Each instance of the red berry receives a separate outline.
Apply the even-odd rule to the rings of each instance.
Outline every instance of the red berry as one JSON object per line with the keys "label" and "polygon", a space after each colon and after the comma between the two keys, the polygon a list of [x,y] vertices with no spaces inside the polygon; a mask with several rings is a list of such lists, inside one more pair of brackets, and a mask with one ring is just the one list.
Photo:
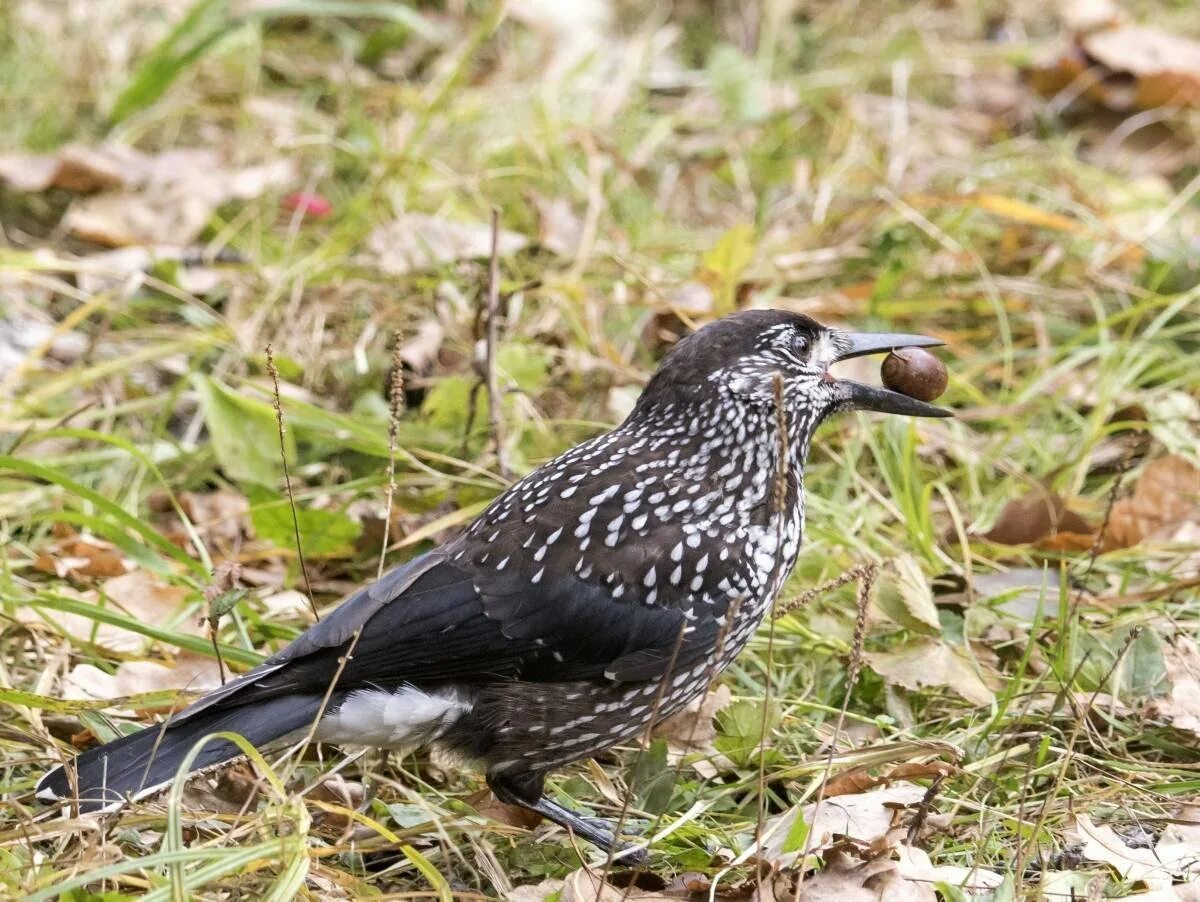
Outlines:
{"label": "red berry", "polygon": [[286,210],[292,212],[298,211],[304,215],[319,219],[329,216],[333,211],[333,205],[323,196],[314,192],[302,192],[293,192],[282,199],[282,207]]}

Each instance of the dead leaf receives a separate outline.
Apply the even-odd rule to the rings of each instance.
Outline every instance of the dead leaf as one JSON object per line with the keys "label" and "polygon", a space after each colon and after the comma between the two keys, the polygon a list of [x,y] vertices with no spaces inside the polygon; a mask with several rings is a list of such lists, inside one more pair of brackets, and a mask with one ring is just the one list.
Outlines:
{"label": "dead leaf", "polygon": [[1105,546],[1109,548],[1129,548],[1147,540],[1171,541],[1189,525],[1200,525],[1200,470],[1183,457],[1172,454],[1153,461],[1143,469],[1131,496],[1118,500],[1112,509],[1104,536]]}
{"label": "dead leaf", "polygon": [[918,882],[904,880],[896,863],[889,858],[878,858],[866,861],[859,860],[843,851],[833,851],[826,858],[825,866],[815,874],[804,878],[798,895],[794,891],[774,894],[777,900],[798,899],[802,902],[936,902],[937,896],[932,887]]}
{"label": "dead leaf", "polygon": [[796,818],[800,817],[808,827],[807,849],[811,855],[832,847],[837,839],[846,838],[864,846],[874,846],[885,840],[897,822],[897,811],[917,804],[924,797],[925,789],[917,784],[901,781],[887,787],[866,792],[833,797],[795,809],[769,819],[764,826],[763,858],[781,868],[793,867],[799,855],[799,849],[784,852],[789,835],[793,832]]}
{"label": "dead leaf", "polygon": [[[273,619],[284,619],[297,617],[307,619],[311,617],[312,605],[307,596],[297,590],[291,589],[286,589],[267,596],[262,599],[262,603],[268,615]],[[245,575],[245,568],[243,568],[243,582]]]}
{"label": "dead leaf", "polygon": [[63,697],[69,699],[105,699],[122,698],[149,692],[171,689],[192,692],[199,692],[219,687],[221,683],[218,665],[214,659],[184,651],[168,662],[145,660],[123,661],[112,675],[90,664],[78,664],[64,677]]}
{"label": "dead leaf", "polygon": [[935,761],[926,763],[915,762],[896,765],[878,774],[871,774],[872,766],[857,767],[840,774],[825,785],[822,796],[826,798],[865,792],[881,785],[906,780],[949,776],[959,771],[958,766],[942,761]]}
{"label": "dead leaf", "polygon": [[245,760],[237,760],[215,772],[197,775],[190,778],[182,794],[182,803],[187,808],[227,815],[233,815],[252,810],[259,793],[261,782],[252,764]]}
{"label": "dead leaf", "polygon": [[[190,594],[190,590],[162,582],[161,577],[144,570],[134,570],[122,575],[104,580],[101,587],[106,598],[103,602],[98,591],[74,592],[68,587],[59,588],[59,592],[89,603],[114,608],[143,623],[166,627],[178,632],[195,636],[206,635],[195,617],[180,617],[182,604]],[[17,609],[17,618],[23,622],[43,622],[56,625],[69,635],[114,651],[135,654],[143,653],[155,640],[111,624],[98,622],[81,614],[44,610],[28,604]]]}
{"label": "dead leaf", "polygon": [[234,187],[246,173],[233,174],[234,182],[222,182],[220,172],[214,172],[212,181],[204,183],[181,183],[158,192],[144,191],[101,194],[73,204],[64,218],[63,225],[76,236],[95,243],[114,247],[155,243],[185,245],[195,241],[217,207],[229,200],[251,196],[291,181],[290,174],[262,172],[258,180],[259,190],[246,194]]}
{"label": "dead leaf", "polygon": [[568,201],[562,198],[547,198],[536,194],[533,199],[538,213],[538,243],[556,255],[566,258],[574,257],[580,247],[584,232],[584,222]]}
{"label": "dead leaf", "polygon": [[467,798],[466,802],[481,816],[505,825],[530,830],[542,823],[541,815],[521,806],[501,802],[490,790],[485,788]]}
{"label": "dead leaf", "polygon": [[1044,488],[1036,488],[1021,498],[1010,501],[1006,504],[993,527],[981,536],[985,540],[1004,545],[1035,544],[1042,548],[1052,546],[1057,550],[1087,550],[1094,542],[1093,528],[1081,516],[1067,509],[1065,501],[1056,493]]}
{"label": "dead leaf", "polygon": [[[102,151],[111,164],[102,187],[113,189],[75,200],[64,217],[63,226],[77,236],[96,243],[116,247],[131,245],[184,245],[193,243],[218,205],[237,199],[248,200],[270,189],[287,186],[296,180],[296,163],[287,159],[276,159],[257,166],[239,167],[226,164],[216,151],[200,148],[174,149],[152,157],[127,147],[109,146]],[[77,166],[64,170],[78,187],[101,187],[96,168],[84,170]]]}
{"label": "dead leaf", "polygon": [[1060,16],[1064,26],[1072,32],[1085,33],[1101,28],[1106,28],[1121,24],[1123,17],[1123,13],[1113,0],[1067,0],[1060,12]]}
{"label": "dead leaf", "polygon": [[120,247],[64,261],[64,271],[71,271],[80,290],[88,294],[139,286],[145,275],[153,270],[159,263],[170,262],[181,264],[175,268],[175,280],[181,289],[194,296],[201,297],[211,294],[227,280],[227,273],[219,268],[198,262],[191,248],[161,244]]}
{"label": "dead leaf", "polygon": [[1145,710],[1148,717],[1167,721],[1175,728],[1200,736],[1200,646],[1190,638],[1178,636],[1173,644],[1163,644],[1164,663],[1170,688],[1167,694],[1150,702]]}
{"label": "dead leaf", "polygon": [[[348,812],[356,811],[362,804],[365,797],[365,789],[362,783],[345,780],[339,773],[328,777],[306,794],[307,798],[341,808]],[[314,813],[314,824],[322,830],[325,835],[340,837],[355,824],[355,820],[346,813],[318,808]]]}
{"label": "dead leaf", "polygon": [[627,902],[667,902],[678,902],[679,897],[655,891],[642,890],[635,887],[619,887],[606,882],[601,876],[584,867],[574,872],[564,880],[559,902]]}
{"label": "dead leaf", "polygon": [[38,554],[34,564],[35,568],[58,577],[90,582],[96,578],[121,576],[133,569],[136,565],[111,543],[82,533],[82,535],[65,536]]}
{"label": "dead leaf", "polygon": [[732,693],[727,685],[722,684],[711,689],[703,696],[690,702],[686,707],[656,726],[653,731],[653,737],[666,739],[670,748],[678,752],[705,751],[712,750],[712,742],[718,736],[714,718],[717,713],[729,705],[732,699]]}
{"label": "dead leaf", "polygon": [[1004,881],[1004,877],[996,872],[977,868],[944,865],[934,867],[927,852],[912,846],[905,845],[899,848],[898,874],[907,880],[922,883],[931,887],[938,882],[959,888],[968,894],[986,894],[1000,886]]}
{"label": "dead leaf", "polygon": [[918,562],[912,556],[904,555],[893,560],[880,579],[876,581],[872,601],[876,609],[893,622],[911,631],[932,635],[941,635],[942,628],[931,590]]}
{"label": "dead leaf", "polygon": [[888,682],[913,690],[918,690],[928,687],[948,687],[965,699],[979,705],[991,704],[995,696],[978,674],[973,663],[955,649],[935,639],[921,639],[888,651],[868,653],[864,656],[871,668]]}
{"label": "dead leaf", "polygon": [[445,337],[445,327],[436,319],[431,318],[424,321],[419,325],[416,334],[401,345],[396,354],[412,373],[420,377],[428,376],[432,371]]}
{"label": "dead leaf", "polygon": [[11,190],[27,193],[38,193],[54,187],[80,194],[85,194],[126,185],[129,169],[142,165],[143,155],[123,145],[110,145],[96,148],[68,145],[52,155],[0,154],[0,182],[4,182]]}
{"label": "dead leaf", "polygon": [[979,599],[986,600],[1002,597],[1001,601],[993,602],[993,608],[1026,623],[1031,623],[1040,608],[1044,616],[1056,615],[1060,592],[1061,576],[1058,569],[1047,568],[1017,568],[991,573],[973,574],[971,586]]}
{"label": "dead leaf", "polygon": [[548,878],[537,884],[515,887],[505,893],[505,899],[509,902],[543,902],[552,898],[560,900],[564,885],[564,880],[556,878]]}
{"label": "dead leaf", "polygon": [[1200,42],[1150,26],[1131,24],[1093,30],[1053,50],[1030,69],[1031,84],[1038,93],[1051,97],[1070,91],[1110,110],[1124,112],[1170,106],[1200,106]]}
{"label": "dead leaf", "polygon": [[1200,42],[1149,26],[1127,25],[1120,27],[1096,31],[1080,40],[1082,46],[1091,59],[1115,73],[1133,75],[1137,85],[1130,105],[1139,109],[1150,109],[1162,106],[1195,106],[1200,104]]}
{"label": "dead leaf", "polygon": [[1112,868],[1126,882],[1144,882],[1151,889],[1169,889],[1175,879],[1200,875],[1200,845],[1193,841],[1161,840],[1152,848],[1143,847],[1131,848],[1110,826],[1094,824],[1086,814],[1078,814],[1073,825],[1068,831],[1068,836],[1083,844],[1082,855],[1087,860],[1102,863]]}
{"label": "dead leaf", "polygon": [[[390,222],[376,228],[367,239],[368,249],[374,254],[380,270],[386,274],[399,275],[428,270],[463,260],[489,258],[491,250],[491,227],[486,223],[453,221],[427,214],[405,213]],[[510,256],[527,246],[528,240],[524,235],[501,229],[498,238],[498,250],[501,257]]]}
{"label": "dead leaf", "polygon": [[[252,535],[249,513],[249,502],[242,494],[228,490],[219,490],[205,493],[184,492],[179,495],[180,507],[203,541],[225,551],[230,551],[240,542]],[[170,534],[172,540],[178,537],[173,529]],[[176,529],[186,535],[180,523]]]}

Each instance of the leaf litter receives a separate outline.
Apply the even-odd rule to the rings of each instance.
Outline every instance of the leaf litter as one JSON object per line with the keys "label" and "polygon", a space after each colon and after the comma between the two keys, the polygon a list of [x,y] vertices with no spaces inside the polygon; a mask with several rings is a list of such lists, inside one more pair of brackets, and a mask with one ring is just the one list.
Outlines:
{"label": "leaf litter", "polygon": [[294,160],[280,158],[253,165],[231,165],[218,150],[206,148],[176,148],[150,155],[127,146],[112,144],[93,149],[70,147],[53,155],[11,155],[0,157],[0,179],[14,190],[33,194],[53,187],[83,195],[69,206],[61,226],[81,239],[112,247],[160,244],[182,246],[194,243],[218,207],[233,200],[249,200],[296,183],[298,172]]}

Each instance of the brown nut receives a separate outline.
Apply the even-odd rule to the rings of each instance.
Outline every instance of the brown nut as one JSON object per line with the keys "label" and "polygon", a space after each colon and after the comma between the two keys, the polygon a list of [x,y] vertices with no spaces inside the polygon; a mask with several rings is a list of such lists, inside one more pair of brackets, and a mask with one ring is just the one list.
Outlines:
{"label": "brown nut", "polygon": [[947,389],[948,379],[946,367],[939,359],[921,348],[910,347],[896,350],[888,354],[880,367],[884,387],[922,401],[929,402],[939,397]]}

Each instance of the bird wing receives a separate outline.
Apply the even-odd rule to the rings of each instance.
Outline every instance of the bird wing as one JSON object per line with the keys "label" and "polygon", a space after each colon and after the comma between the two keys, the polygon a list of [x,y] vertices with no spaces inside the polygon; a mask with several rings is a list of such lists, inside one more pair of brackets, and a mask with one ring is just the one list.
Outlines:
{"label": "bird wing", "polygon": [[703,651],[703,635],[676,609],[613,601],[607,587],[569,575],[533,584],[522,581],[489,580],[468,564],[453,560],[453,546],[444,547],[407,563],[357,593],[267,661],[175,715],[174,724],[219,704],[237,706],[289,694],[324,693],[335,681],[339,693],[363,687],[392,687],[404,684],[479,683],[515,679],[539,682],[647,680],[662,676]]}

